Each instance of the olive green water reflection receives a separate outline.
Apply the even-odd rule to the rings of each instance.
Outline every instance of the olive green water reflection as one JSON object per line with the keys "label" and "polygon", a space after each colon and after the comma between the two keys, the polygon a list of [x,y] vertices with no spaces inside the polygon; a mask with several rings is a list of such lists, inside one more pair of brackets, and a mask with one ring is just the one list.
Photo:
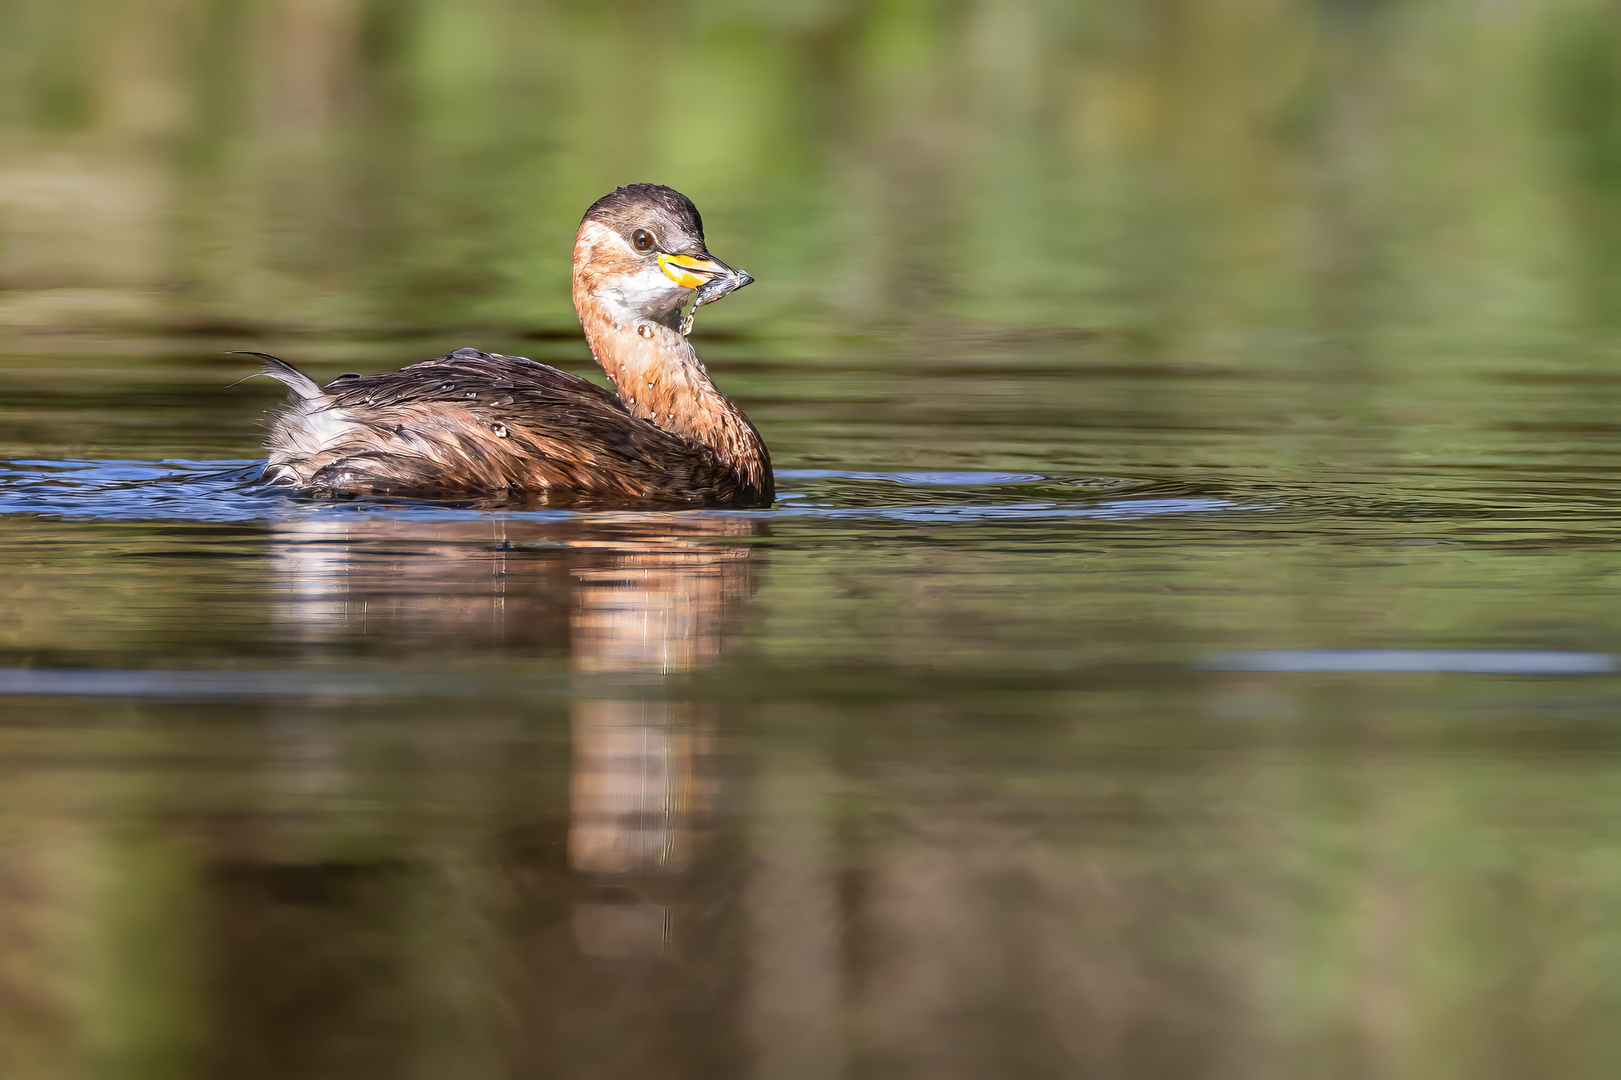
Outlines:
{"label": "olive green water reflection", "polygon": [[[1621,1063],[1621,676],[1217,670],[1266,649],[1577,653],[1590,673],[1621,650],[1621,375],[1615,345],[1621,254],[1621,21],[1590,0],[1386,2],[551,3],[510,0],[16,0],[0,5],[0,939],[0,1074],[8,1078],[647,1077],[1606,1077]],[[583,206],[617,182],[673,183],[698,200],[714,247],[760,280],[699,319],[698,347],[771,444],[785,499],[773,514],[496,517],[298,506],[220,480],[106,462],[249,460],[274,395],[223,349],[270,348],[329,378],[475,345],[583,367],[567,304],[567,243]]]}
{"label": "olive green water reflection", "polygon": [[[1532,429],[1561,431],[1562,449],[1453,421],[1453,439],[1497,446],[1421,469],[1350,435],[1312,437],[1354,471],[1267,470],[1255,458],[1295,452],[1261,415],[1301,386],[1133,374],[1079,355],[1071,379],[1093,438],[1146,459],[1173,436],[1187,460],[1249,459],[1245,468],[1175,467],[1124,517],[991,516],[1010,497],[872,479],[788,478],[785,505],[820,500],[823,513],[442,520],[308,511],[276,523],[104,522],[13,515],[0,524],[6,687],[0,735],[0,902],[8,928],[2,1044],[11,1076],[1251,1075],[1606,1075],[1614,1061],[1615,913],[1621,903],[1617,677],[1249,673],[1202,670],[1211,653],[1296,646],[1615,651],[1614,446],[1566,418],[1594,409],[1592,381],[1480,382],[1462,408],[1486,414],[1512,396]],[[1028,437],[1018,418],[1054,401],[1053,379],[956,374],[962,405],[912,445],[996,448]],[[862,453],[916,405],[760,409],[780,445]],[[206,430],[218,392],[177,354],[147,383],[132,357],[123,384],[147,415],[176,418],[140,458]],[[1204,406],[1204,423],[1170,427],[1114,412],[1144,390]],[[803,377],[791,365],[756,366],[765,403]],[[58,400],[57,414],[90,427],[100,405]],[[54,357],[84,384],[102,362]],[[882,517],[968,507],[979,519]],[[7,395],[38,392],[34,376],[13,371]]]}

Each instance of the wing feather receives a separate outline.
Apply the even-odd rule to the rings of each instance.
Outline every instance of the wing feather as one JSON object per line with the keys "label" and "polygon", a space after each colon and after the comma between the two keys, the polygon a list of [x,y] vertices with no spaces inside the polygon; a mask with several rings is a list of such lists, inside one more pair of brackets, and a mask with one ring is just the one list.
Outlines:
{"label": "wing feather", "polygon": [[725,503],[738,497],[735,480],[707,448],[630,415],[614,393],[580,377],[525,358],[461,349],[445,356],[376,375],[342,377],[322,389],[285,363],[269,372],[289,385],[294,404],[272,424],[266,479],[317,494],[461,495],[521,492],[553,501],[585,499],[654,500],[685,504]]}

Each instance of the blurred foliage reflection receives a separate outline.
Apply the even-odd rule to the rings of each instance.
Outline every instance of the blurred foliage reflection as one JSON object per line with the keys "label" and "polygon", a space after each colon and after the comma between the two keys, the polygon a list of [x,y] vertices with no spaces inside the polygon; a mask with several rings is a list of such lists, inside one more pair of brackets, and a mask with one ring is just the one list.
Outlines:
{"label": "blurred foliage reflection", "polygon": [[1277,336],[1338,341],[1325,359],[1365,351],[1370,311],[1381,335],[1511,351],[1541,345],[1548,330],[1609,311],[1621,139],[1620,28],[1605,4],[1247,0],[1243,3],[839,0],[560,3],[523,0],[13,0],[0,11],[0,281],[5,325],[372,330],[480,325],[546,333],[568,330],[567,249],[582,206],[617,182],[652,177],[687,190],[709,214],[715,248],[756,270],[762,286],[710,318],[778,349],[803,349],[817,331],[909,336],[919,321],[1093,327],[1140,335],[1155,350],[1278,361]]}

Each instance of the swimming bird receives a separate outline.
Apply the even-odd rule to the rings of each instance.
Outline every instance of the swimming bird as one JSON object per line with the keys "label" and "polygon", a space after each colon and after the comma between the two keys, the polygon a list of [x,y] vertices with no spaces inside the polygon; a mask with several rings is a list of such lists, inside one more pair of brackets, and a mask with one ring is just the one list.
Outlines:
{"label": "swimming bird", "polygon": [[573,254],[573,301],[592,354],[613,384],[613,391],[536,361],[467,348],[379,375],[345,374],[322,388],[287,362],[263,353],[266,373],[288,386],[290,405],[272,419],[264,479],[316,496],[378,495],[426,498],[504,497],[545,504],[598,503],[686,506],[764,506],[775,497],[769,454],[754,424],[713,383],[687,336],[696,309],[752,282],[750,274],[728,266],[707,251],[700,214],[690,199],[668,186],[640,183],[619,188],[592,203],[578,229]]}

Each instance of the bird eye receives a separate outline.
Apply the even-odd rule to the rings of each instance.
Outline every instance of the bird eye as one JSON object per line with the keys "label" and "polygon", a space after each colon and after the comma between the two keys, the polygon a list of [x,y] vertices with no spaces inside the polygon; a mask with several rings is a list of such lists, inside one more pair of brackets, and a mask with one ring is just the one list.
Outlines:
{"label": "bird eye", "polygon": [[646,229],[636,229],[632,236],[633,243],[636,250],[645,252],[651,249],[656,245],[653,237]]}

